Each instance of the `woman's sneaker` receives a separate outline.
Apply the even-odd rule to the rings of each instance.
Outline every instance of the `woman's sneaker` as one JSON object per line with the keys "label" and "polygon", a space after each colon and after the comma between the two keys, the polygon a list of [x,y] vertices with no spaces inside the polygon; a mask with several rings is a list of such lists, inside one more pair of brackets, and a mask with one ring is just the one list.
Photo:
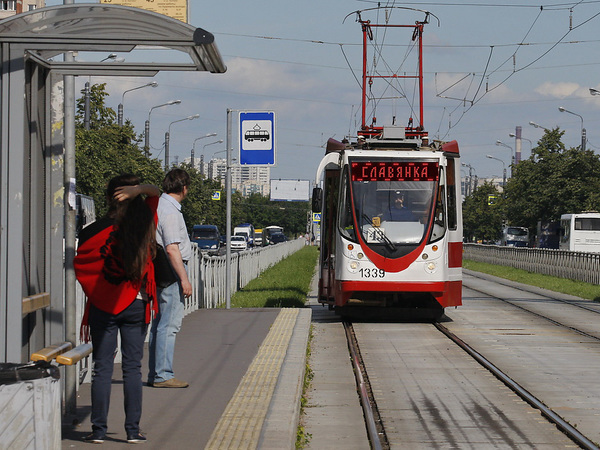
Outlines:
{"label": "woman's sneaker", "polygon": [[147,439],[145,436],[138,432],[127,436],[127,441],[129,443],[135,444],[139,443],[143,443],[147,441]]}

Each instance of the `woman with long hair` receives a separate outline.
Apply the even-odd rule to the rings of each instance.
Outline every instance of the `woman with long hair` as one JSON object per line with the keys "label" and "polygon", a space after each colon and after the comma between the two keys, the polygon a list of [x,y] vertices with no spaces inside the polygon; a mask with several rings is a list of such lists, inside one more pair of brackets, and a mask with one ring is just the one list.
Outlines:
{"label": "woman with long hair", "polygon": [[126,174],[111,179],[107,188],[108,211],[105,217],[89,225],[80,232],[78,251],[74,261],[76,275],[87,297],[87,302],[81,328],[82,340],[89,341],[90,337],[93,345],[92,404],[91,420],[92,424],[92,433],[84,438],[86,442],[101,443],[105,440],[113,370],[118,334],[121,342],[125,419],[125,429],[128,443],[138,443],[146,441],[139,428],[142,409],[142,392],[141,363],[147,327],[151,317],[151,309],[156,312],[156,289],[152,259],[155,254],[156,209],[160,192],[156,185],[140,184],[140,179],[136,175]]}

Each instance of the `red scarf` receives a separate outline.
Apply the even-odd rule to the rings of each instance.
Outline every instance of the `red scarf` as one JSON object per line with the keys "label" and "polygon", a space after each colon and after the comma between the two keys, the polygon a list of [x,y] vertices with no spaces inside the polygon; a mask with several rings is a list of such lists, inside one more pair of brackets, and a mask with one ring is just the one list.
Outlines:
{"label": "red scarf", "polygon": [[[156,288],[152,258],[148,257],[144,271],[140,280],[126,280],[122,267],[122,261],[113,255],[113,246],[115,229],[113,224],[107,222],[107,226],[103,228],[83,242],[78,248],[74,263],[76,277],[82,287],[87,299],[80,331],[80,339],[86,342],[90,341],[89,326],[89,309],[90,303],[99,309],[110,314],[118,314],[124,310],[135,300],[142,286],[142,280],[145,280],[145,290],[149,299],[146,309],[146,324],[151,321],[151,311],[158,314],[158,305],[156,301]],[[150,207],[154,214],[156,225],[157,221],[156,211],[159,197],[147,197],[146,204]]]}

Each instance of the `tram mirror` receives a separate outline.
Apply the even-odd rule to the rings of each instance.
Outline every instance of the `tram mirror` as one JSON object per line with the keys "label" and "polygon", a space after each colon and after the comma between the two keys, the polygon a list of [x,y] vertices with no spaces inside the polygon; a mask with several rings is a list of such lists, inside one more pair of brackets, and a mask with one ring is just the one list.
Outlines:
{"label": "tram mirror", "polygon": [[315,212],[321,212],[322,210],[322,189],[318,187],[314,187],[316,188],[313,188],[312,199],[312,211]]}

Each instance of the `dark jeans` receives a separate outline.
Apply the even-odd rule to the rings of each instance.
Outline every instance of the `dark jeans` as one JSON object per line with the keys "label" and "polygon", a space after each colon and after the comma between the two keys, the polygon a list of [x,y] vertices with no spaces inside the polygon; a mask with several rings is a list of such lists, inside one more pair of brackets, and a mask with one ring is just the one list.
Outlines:
{"label": "dark jeans", "polygon": [[93,371],[91,392],[92,402],[91,420],[92,424],[92,430],[106,434],[107,428],[107,419],[110,401],[112,375],[114,364],[114,358],[117,346],[117,336],[120,331],[121,339],[122,365],[125,415],[125,429],[128,435],[139,432],[139,426],[142,410],[142,388],[141,365],[144,343],[147,327],[145,320],[145,302],[137,298],[131,305],[119,314],[115,315],[104,312],[90,304],[89,320],[93,349]]}

